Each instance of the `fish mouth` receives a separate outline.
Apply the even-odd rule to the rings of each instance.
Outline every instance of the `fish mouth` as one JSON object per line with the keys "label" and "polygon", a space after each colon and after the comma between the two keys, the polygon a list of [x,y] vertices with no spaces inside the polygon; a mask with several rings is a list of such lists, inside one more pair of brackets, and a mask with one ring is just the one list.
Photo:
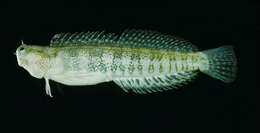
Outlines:
{"label": "fish mouth", "polygon": [[20,58],[18,53],[17,55],[16,53],[17,63],[18,61],[18,66],[22,67],[22,63]]}

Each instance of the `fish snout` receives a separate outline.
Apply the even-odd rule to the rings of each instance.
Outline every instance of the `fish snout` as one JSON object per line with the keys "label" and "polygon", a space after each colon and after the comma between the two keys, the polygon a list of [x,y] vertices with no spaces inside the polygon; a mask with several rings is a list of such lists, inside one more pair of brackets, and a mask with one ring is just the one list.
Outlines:
{"label": "fish snout", "polygon": [[23,45],[20,45],[17,49],[15,53],[17,59],[18,65],[22,67],[22,59],[25,53],[25,49],[26,45],[25,44],[21,44]]}

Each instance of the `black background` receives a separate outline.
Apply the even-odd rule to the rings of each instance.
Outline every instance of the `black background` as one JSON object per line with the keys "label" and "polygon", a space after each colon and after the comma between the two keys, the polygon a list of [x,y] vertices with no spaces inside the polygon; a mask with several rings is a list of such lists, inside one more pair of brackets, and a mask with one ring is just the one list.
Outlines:
{"label": "black background", "polygon": [[[187,1],[122,1],[97,1],[51,1],[47,2],[37,1],[1,1],[1,30],[1,93],[1,120],[4,124],[0,125],[11,131],[17,130],[48,131],[61,131],[66,130],[72,132],[79,130],[86,132],[174,132],[178,131],[185,132],[255,132],[256,123],[252,123],[256,119],[253,114],[256,110],[256,40],[259,36],[260,27],[257,21],[257,10],[259,14],[259,3],[252,1]],[[44,80],[35,79],[22,68],[18,67],[16,59],[13,53],[23,40],[27,44],[48,45],[51,38],[55,33],[103,30],[119,34],[125,29],[148,29],[179,36],[191,41],[202,50],[227,45],[234,45],[239,64],[239,70],[237,80],[230,84],[225,84],[217,80],[202,74],[194,81],[178,90],[145,95],[127,94],[114,83],[105,83],[94,86],[70,87],[51,82],[54,99],[46,96],[44,88]],[[62,88],[64,96],[58,91],[58,87]]]}

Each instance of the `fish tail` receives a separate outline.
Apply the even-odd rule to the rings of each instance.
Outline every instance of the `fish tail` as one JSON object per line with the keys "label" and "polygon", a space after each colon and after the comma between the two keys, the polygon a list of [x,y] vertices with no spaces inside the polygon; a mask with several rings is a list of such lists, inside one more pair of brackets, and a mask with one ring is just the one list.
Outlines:
{"label": "fish tail", "polygon": [[205,58],[205,61],[200,63],[200,70],[204,73],[212,77],[220,80],[226,83],[230,83],[234,81],[236,77],[237,67],[237,62],[234,51],[233,47],[228,45],[226,46],[222,46],[218,48],[206,50],[201,52],[202,56],[206,57]]}

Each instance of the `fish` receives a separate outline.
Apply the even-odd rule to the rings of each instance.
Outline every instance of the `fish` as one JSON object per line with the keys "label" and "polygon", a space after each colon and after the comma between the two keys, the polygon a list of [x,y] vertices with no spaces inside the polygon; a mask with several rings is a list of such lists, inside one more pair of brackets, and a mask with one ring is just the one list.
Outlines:
{"label": "fish", "polygon": [[28,71],[30,75],[36,78],[45,80],[45,90],[47,95],[53,97],[49,83],[50,80],[69,86],[76,86],[95,85],[101,83],[112,81],[126,92],[131,92],[139,94],[145,94],[170,90],[179,88],[189,83],[196,78],[198,73],[201,72],[226,83],[231,83],[236,79],[237,67],[237,61],[233,46],[226,45],[215,48],[200,51],[194,44],[182,38],[150,30],[127,29],[122,32],[120,36],[113,33],[105,33],[104,31],[88,32],[64,33],[55,34],[52,38],[49,46],[30,45],[22,43],[17,49],[15,53],[17,59],[18,65]]}

